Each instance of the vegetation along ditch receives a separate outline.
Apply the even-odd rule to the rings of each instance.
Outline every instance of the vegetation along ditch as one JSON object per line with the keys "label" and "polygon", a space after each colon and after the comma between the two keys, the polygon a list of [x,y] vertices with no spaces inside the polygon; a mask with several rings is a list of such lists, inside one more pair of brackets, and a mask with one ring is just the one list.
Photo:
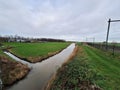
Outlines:
{"label": "vegetation along ditch", "polygon": [[61,68],[59,70],[55,78],[55,79],[49,87],[50,90],[119,90],[120,88],[119,84],[120,84],[120,67],[119,59],[117,58],[115,58],[108,54],[108,52],[104,52],[100,50],[86,45],[81,45],[79,42],[78,51],[78,52],[76,56],[67,64],[66,64]]}

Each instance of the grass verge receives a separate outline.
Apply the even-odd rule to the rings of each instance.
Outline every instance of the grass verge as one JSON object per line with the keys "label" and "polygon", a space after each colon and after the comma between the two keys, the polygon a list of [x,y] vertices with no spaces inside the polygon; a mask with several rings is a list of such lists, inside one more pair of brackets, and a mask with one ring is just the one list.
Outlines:
{"label": "grass verge", "polygon": [[72,61],[67,64],[60,69],[57,74],[56,78],[53,83],[52,81],[51,88],[49,89],[54,90],[99,90],[101,89],[106,90],[120,90],[120,61],[118,57],[119,57],[118,55],[113,57],[109,52],[104,52],[98,49],[90,47],[91,46],[87,46],[83,45],[85,46],[80,46],[77,54],[76,57],[74,57]]}
{"label": "grass verge", "polygon": [[105,90],[120,90],[120,60],[118,59],[117,58],[117,57],[110,56],[110,55],[107,51],[107,53],[102,51],[88,46],[84,46],[84,49],[87,54],[89,59],[89,63],[93,66],[95,70],[104,76],[105,80],[100,81],[96,81],[97,84]]}
{"label": "grass verge", "polygon": [[67,64],[66,64],[60,69],[59,70],[56,76],[56,79],[52,83],[50,87],[50,90],[100,90],[100,88],[96,85],[96,81],[100,81],[104,80],[103,76],[101,74],[97,73],[97,71],[89,64],[88,59],[83,50],[81,47],[79,47],[78,52],[76,56],[77,57],[74,57],[72,61],[71,61]]}

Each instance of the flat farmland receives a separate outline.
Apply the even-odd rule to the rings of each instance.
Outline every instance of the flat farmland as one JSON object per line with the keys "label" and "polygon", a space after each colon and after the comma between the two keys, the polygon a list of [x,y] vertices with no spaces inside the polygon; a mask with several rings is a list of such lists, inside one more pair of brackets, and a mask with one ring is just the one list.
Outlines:
{"label": "flat farmland", "polygon": [[10,43],[4,43],[4,45],[8,50],[8,51],[22,59],[26,60],[30,62],[37,62],[47,58],[51,56],[56,54],[68,46],[70,43],[56,42],[52,42],[38,43],[19,43],[14,42]]}

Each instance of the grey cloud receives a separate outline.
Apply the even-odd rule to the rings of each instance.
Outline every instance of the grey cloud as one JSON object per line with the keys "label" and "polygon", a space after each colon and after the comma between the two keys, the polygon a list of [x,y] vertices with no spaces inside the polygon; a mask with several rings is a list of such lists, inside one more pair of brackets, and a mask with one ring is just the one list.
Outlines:
{"label": "grey cloud", "polygon": [[[106,36],[107,24],[107,22],[108,18],[119,19],[120,14],[118,10],[120,9],[119,5],[120,1],[118,0],[113,1],[107,0],[58,0],[12,0],[4,1],[6,0],[1,0],[0,3],[0,34],[8,35],[12,34],[14,35],[16,34],[24,36],[39,37],[61,38],[63,39],[70,40],[76,40],[80,41],[81,40],[85,40],[86,37],[96,37],[97,42],[98,41],[104,41]],[[114,24],[116,25],[112,25],[110,33],[110,39],[115,37],[115,40],[118,40],[119,36],[119,31],[120,25]],[[113,29],[115,29],[117,33],[113,34],[114,33]]]}

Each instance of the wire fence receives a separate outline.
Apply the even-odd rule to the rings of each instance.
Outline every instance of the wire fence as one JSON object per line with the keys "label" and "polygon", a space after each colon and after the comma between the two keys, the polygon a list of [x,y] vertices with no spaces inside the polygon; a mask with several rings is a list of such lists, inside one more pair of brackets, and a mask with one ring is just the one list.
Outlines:
{"label": "wire fence", "polygon": [[112,52],[113,56],[115,53],[120,53],[120,46],[117,45],[119,44],[113,43],[114,44],[110,44],[107,46],[107,50],[106,48],[106,44],[104,43],[87,43],[87,45],[100,49],[104,51],[108,51]]}
{"label": "wire fence", "polygon": [[2,80],[2,61],[0,57],[0,90],[2,90],[3,85]]}
{"label": "wire fence", "polygon": [[2,90],[2,80],[0,78],[0,90]]}

